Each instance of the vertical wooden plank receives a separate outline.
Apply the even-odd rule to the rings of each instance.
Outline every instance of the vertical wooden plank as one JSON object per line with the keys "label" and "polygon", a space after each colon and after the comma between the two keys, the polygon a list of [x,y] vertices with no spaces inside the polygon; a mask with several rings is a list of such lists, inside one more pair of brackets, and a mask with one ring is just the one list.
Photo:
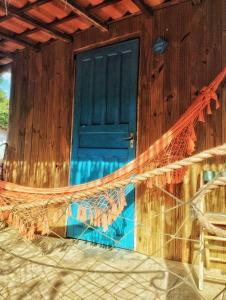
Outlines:
{"label": "vertical wooden plank", "polygon": [[[182,6],[177,6],[172,10],[167,8],[163,17],[164,27],[164,33],[165,37],[169,42],[169,46],[166,52],[165,56],[164,71],[163,94],[164,103],[163,112],[164,116],[163,120],[164,124],[164,132],[166,132],[175,122],[179,115],[178,83],[179,77],[179,34],[179,16],[182,11]],[[178,218],[177,217],[178,210],[173,210],[173,211],[165,215],[165,234],[174,234],[176,230]],[[168,243],[166,247],[166,258],[171,259],[176,258],[176,240],[171,240],[170,236],[165,238],[165,240]],[[164,197],[165,211],[171,207],[176,205],[175,200],[168,197]]]}
{"label": "vertical wooden plank", "polygon": [[18,154],[17,152],[16,158],[14,162],[15,165],[19,165],[19,169],[16,169],[18,173],[16,178],[13,178],[13,181],[22,184],[26,183],[25,179],[26,175],[24,177],[24,175],[27,171],[28,160],[24,157],[26,146],[25,138],[27,130],[26,126],[27,118],[27,112],[28,108],[27,108],[29,100],[29,96],[28,89],[26,88],[22,89],[21,88],[21,86],[29,86],[29,59],[30,55],[29,51],[25,51],[24,56],[22,61],[20,62],[20,68],[23,60],[24,63],[23,65],[24,71],[21,75],[22,79],[22,81],[17,87],[17,89],[21,89],[20,98],[18,107],[19,113],[19,121],[17,125],[19,130],[18,135],[18,139],[16,142],[16,147]]}
{"label": "vertical wooden plank", "polygon": [[[207,47],[208,51],[207,58],[207,77],[208,81],[212,80],[222,69],[222,42],[223,44],[222,35],[222,23],[224,22],[222,18],[223,16],[223,0],[217,0],[213,3],[212,1],[208,1],[207,12],[207,27],[212,29],[207,31]],[[222,143],[222,123],[222,118],[226,115],[223,115],[224,110],[220,109],[214,112],[208,120],[207,125],[207,138],[206,143],[208,148]],[[224,210],[223,204],[225,203],[225,197],[223,189],[219,189],[212,193],[211,198],[209,196],[207,199],[207,205],[206,209],[210,211],[223,212]],[[212,170],[217,170],[220,166],[221,160],[215,158],[208,167]],[[215,256],[221,259],[222,258],[222,252],[218,251],[215,251],[214,256]],[[224,244],[217,242],[210,242],[210,246],[212,244],[216,246],[219,245],[223,246]],[[221,99],[222,89],[219,89],[218,94]],[[222,162],[225,163],[225,158]]]}
{"label": "vertical wooden plank", "polygon": [[[194,99],[197,95],[200,89],[207,84],[207,75],[206,77],[207,69],[207,54],[206,49],[207,49],[206,45],[207,41],[206,42],[207,28],[206,19],[207,1],[203,1],[202,5],[197,6],[193,6],[193,10],[191,18],[191,28],[192,28],[190,40],[190,44],[191,54],[190,53],[191,61],[190,60],[191,68],[191,99]],[[206,123],[199,123],[196,130],[197,134],[197,139],[198,141],[196,147],[196,151],[201,151],[206,148],[206,142],[204,137],[206,136]]]}
{"label": "vertical wooden plank", "polygon": [[[191,72],[190,65],[192,57],[191,56],[190,46],[191,38],[191,33],[192,29],[191,24],[192,9],[192,4],[193,3],[189,2],[184,4],[181,8],[178,18],[178,71],[178,83],[177,90],[178,88],[179,115],[180,116],[184,113],[191,103],[190,87],[191,85]],[[186,206],[178,208],[177,229],[181,226],[185,219],[187,219],[183,226],[180,232],[180,236],[182,236],[185,238],[189,238],[190,234],[190,225],[191,221],[190,214],[190,205],[184,205]],[[177,259],[184,261],[188,261],[189,257],[189,242],[185,240],[179,241],[177,240],[175,244],[175,252],[177,249]],[[189,199],[186,196],[186,187],[183,191],[183,185],[181,185],[178,191],[178,197],[185,201]]]}
{"label": "vertical wooden plank", "polygon": [[[142,34],[140,38],[140,56],[139,77],[138,100],[137,128],[137,153],[138,155],[144,151],[148,145],[151,134],[151,129],[149,126],[149,121],[151,113],[150,85],[151,59],[152,31],[153,33],[153,20],[143,17],[144,21],[142,25]],[[151,213],[148,206],[149,200],[149,196],[148,192],[145,192],[145,185],[141,185],[137,187],[136,194],[136,222],[141,225],[137,227],[136,236],[136,250],[143,252],[150,252],[150,246],[149,237],[151,233],[151,227],[147,216]],[[141,235],[143,231],[144,235]]]}
{"label": "vertical wooden plank", "polygon": [[[213,2],[209,0],[207,2],[207,36],[207,81],[209,82],[221,71],[222,65],[221,61],[222,61],[221,53],[222,49],[222,4],[223,4],[222,0],[217,0]],[[222,138],[222,126],[221,128],[222,120],[222,110],[216,111],[208,118],[207,129],[207,139],[206,144],[207,148],[213,147],[215,145],[219,145],[222,141],[221,136]]]}
{"label": "vertical wooden plank", "polygon": [[39,155],[43,148],[41,150],[40,147],[41,132],[41,128],[43,125],[42,115],[41,113],[43,105],[44,105],[42,96],[42,88],[40,88],[40,84],[42,71],[42,56],[40,52],[35,55],[33,64],[34,72],[36,75],[34,79],[34,92],[33,109],[32,140],[31,139],[32,149],[32,155],[30,164],[32,169],[30,173],[30,181],[29,185],[39,186],[40,182],[40,177],[39,179],[38,174],[40,166]]}

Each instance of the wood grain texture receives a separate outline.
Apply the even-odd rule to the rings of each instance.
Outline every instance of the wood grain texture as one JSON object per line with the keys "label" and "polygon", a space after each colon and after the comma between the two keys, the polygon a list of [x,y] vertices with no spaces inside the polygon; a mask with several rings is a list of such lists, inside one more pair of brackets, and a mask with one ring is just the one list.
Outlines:
{"label": "wood grain texture", "polygon": [[[13,79],[13,86],[12,99],[10,105],[10,121],[8,141],[9,146],[6,159],[5,178],[6,180],[24,185],[40,187],[56,187],[68,185],[71,135],[73,91],[74,80],[73,59],[72,45],[56,42],[44,48],[41,52],[26,51],[17,55],[16,59],[12,67]],[[63,228],[58,230],[58,233],[64,233],[65,217],[62,218],[57,226]]]}
{"label": "wood grain texture", "polygon": [[[155,11],[152,19],[141,15],[110,24],[108,32],[101,32],[94,27],[74,35],[73,49],[68,45],[57,42],[45,48],[39,53],[28,51],[18,54],[13,65],[13,89],[10,113],[9,146],[5,171],[6,179],[18,183],[39,186],[62,186],[68,184],[68,176],[70,153],[74,79],[72,55],[78,53],[136,37],[140,38],[140,50],[137,107],[137,155],[141,153],[170,127],[187,108],[200,89],[216,76],[226,64],[226,5],[224,0],[205,0],[201,5],[193,6],[190,1]],[[189,206],[178,208],[165,215],[166,210],[175,205],[175,201],[154,190],[149,191],[143,183],[136,189],[136,219],[138,226],[136,232],[136,250],[148,254],[153,254],[180,261],[194,261],[197,246],[188,241],[170,241],[170,235],[179,230],[179,237],[198,238],[199,226],[193,218]],[[197,151],[226,142],[226,90],[225,85],[219,90],[220,99],[222,104],[221,109],[206,118],[206,123],[198,125],[197,135],[198,139]],[[187,173],[183,183],[175,189],[174,193],[182,199],[189,200],[200,185],[200,175],[203,169],[222,170],[225,159],[193,166]],[[226,211],[225,192],[220,190],[211,196],[211,200],[206,202],[206,211]],[[166,37],[170,45],[163,55],[155,55],[152,50],[153,43],[160,36]],[[216,257],[224,257],[221,253],[215,252]]]}

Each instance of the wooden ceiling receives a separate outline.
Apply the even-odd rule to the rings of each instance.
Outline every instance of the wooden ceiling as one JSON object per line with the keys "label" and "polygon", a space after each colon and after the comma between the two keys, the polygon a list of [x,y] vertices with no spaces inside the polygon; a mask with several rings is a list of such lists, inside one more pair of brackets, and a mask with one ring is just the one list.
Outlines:
{"label": "wooden ceiling", "polygon": [[20,51],[25,48],[37,49],[55,39],[59,39],[65,42],[71,42],[73,39],[73,35],[76,31],[88,29],[93,26],[97,27],[100,31],[107,31],[110,23],[129,16],[143,13],[151,17],[154,10],[165,6],[177,4],[186,0],[170,0],[166,1],[162,0],[5,0],[0,0],[0,65],[10,64],[16,51]]}

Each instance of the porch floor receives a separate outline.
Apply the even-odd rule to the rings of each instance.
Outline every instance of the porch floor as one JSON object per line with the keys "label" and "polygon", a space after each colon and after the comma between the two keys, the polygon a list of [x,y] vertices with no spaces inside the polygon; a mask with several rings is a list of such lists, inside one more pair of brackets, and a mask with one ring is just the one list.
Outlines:
{"label": "porch floor", "polygon": [[[25,299],[87,299],[91,300],[100,299],[171,299],[175,300],[215,299],[221,300],[226,299],[226,291],[224,297],[224,286],[207,282],[203,292],[197,290],[192,270],[189,265],[146,256],[141,254],[124,250],[114,249],[110,250],[81,241],[59,239],[48,237],[40,237],[33,243],[22,240],[15,230],[5,228],[0,231],[0,299],[14,300]],[[132,271],[127,273],[124,271]]]}

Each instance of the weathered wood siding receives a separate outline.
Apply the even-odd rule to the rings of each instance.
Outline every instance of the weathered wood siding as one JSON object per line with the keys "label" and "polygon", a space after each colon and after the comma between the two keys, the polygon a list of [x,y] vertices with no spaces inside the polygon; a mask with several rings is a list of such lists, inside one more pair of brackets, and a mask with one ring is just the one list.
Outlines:
{"label": "weathered wood siding", "polygon": [[10,115],[8,139],[9,145],[7,155],[6,172],[5,176],[7,180],[24,185],[43,187],[64,186],[68,184],[69,159],[70,153],[72,116],[73,88],[74,84],[73,73],[73,55],[71,45],[57,42],[45,47],[41,52],[25,51],[17,55],[12,67],[12,93],[10,105]]}
{"label": "weathered wood siding", "polygon": [[[25,185],[40,187],[55,187],[68,185],[69,164],[71,137],[72,111],[74,78],[73,80],[73,54],[71,45],[57,42],[45,47],[41,52],[25,51],[17,55],[12,67],[12,95],[10,105],[10,114],[8,138],[8,148],[5,169],[5,179],[9,181]],[[53,229],[59,234],[64,235],[65,229],[65,217],[62,217]],[[50,209],[49,213],[51,221],[52,211]]]}
{"label": "weathered wood siding", "polygon": [[[75,34],[73,47],[73,51],[70,45],[58,42],[46,47],[40,53],[34,53],[27,51],[17,57],[13,66],[13,93],[11,105],[11,112],[9,136],[9,148],[6,169],[6,179],[17,183],[38,186],[62,186],[68,184],[68,177],[73,101],[73,66],[72,55],[93,48],[136,37],[140,38],[139,86],[138,91],[138,139],[137,143],[138,155],[142,152],[168,129],[188,107],[199,89],[213,79],[226,63],[226,5],[224,0],[207,0],[201,5],[193,6],[190,0],[181,4],[155,11],[154,17],[148,19],[144,16],[136,16],[111,25],[109,32],[103,33],[94,28]],[[148,190],[144,184],[137,189],[136,202],[136,214],[137,222],[143,225],[137,228],[136,237],[136,249],[144,253],[161,255],[171,259],[187,261],[192,259],[194,245],[188,241],[170,241],[170,234],[174,234],[180,227],[179,236],[188,237],[197,237],[199,229],[192,220],[189,207],[178,208],[167,214],[163,212],[175,205],[175,201]],[[198,127],[198,140],[197,151],[226,142],[226,89],[219,90],[222,106],[220,110],[207,118],[207,123]],[[195,166],[188,172],[183,185],[177,187],[175,192],[183,199],[188,199],[194,192],[199,184],[200,166]],[[164,55],[154,55],[152,49],[153,43],[158,36],[164,36],[169,42],[169,47]],[[223,193],[220,198],[213,197],[207,209],[226,211],[225,197]],[[212,168],[220,168],[215,163]],[[187,224],[181,226],[185,219]],[[160,215],[154,219],[155,214]]]}

